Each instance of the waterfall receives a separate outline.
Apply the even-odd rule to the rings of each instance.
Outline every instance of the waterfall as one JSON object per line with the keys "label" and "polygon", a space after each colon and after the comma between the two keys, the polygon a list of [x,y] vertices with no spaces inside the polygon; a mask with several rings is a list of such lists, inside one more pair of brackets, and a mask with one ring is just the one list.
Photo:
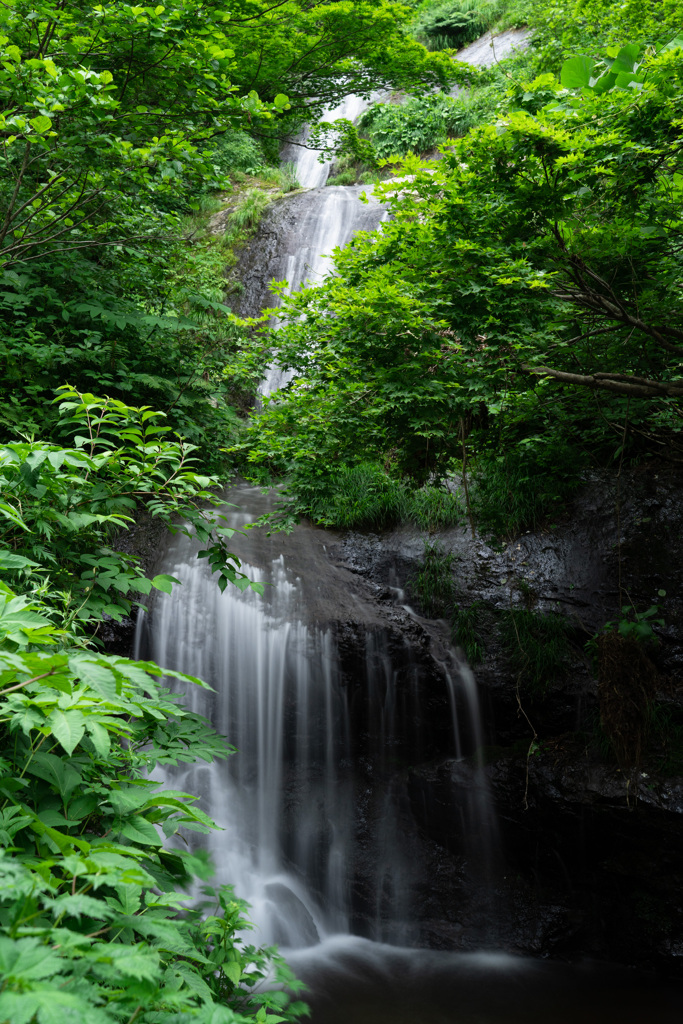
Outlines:
{"label": "waterfall", "polygon": [[[193,710],[210,719],[238,750],[228,761],[166,771],[171,785],[198,794],[204,808],[222,827],[207,838],[219,883],[234,884],[238,895],[249,902],[260,941],[297,949],[313,945],[337,935],[353,933],[394,944],[415,942],[416,848],[403,828],[407,801],[405,780],[395,764],[411,756],[421,757],[420,745],[430,742],[421,723],[420,670],[406,644],[393,656],[385,632],[358,598],[346,596],[351,575],[328,565],[323,531],[301,526],[288,537],[267,538],[261,531],[245,531],[232,540],[249,576],[266,584],[264,597],[230,587],[221,595],[205,561],[196,559],[196,542],[178,533],[170,543],[165,560],[166,569],[183,581],[170,595],[156,594],[149,615],[139,616],[136,657],[151,657],[165,667],[197,675],[212,686],[213,692],[194,687],[187,697]],[[358,617],[362,660],[344,672],[332,623],[339,615]],[[244,485],[229,491],[228,499],[242,507],[229,511],[230,525],[239,531],[267,505],[257,489]],[[454,664],[443,677],[443,707],[459,685]],[[457,699],[453,699],[454,728],[458,729]]]}
{"label": "waterfall", "polygon": [[[196,794],[221,830],[196,841],[208,846],[217,870],[216,883],[234,884],[237,896],[249,901],[258,943],[279,943],[297,974],[308,984],[314,1024],[432,1024],[546,1024],[618,1024],[672,1024],[680,1018],[680,991],[637,989],[626,975],[607,976],[498,953],[466,952],[495,944],[495,935],[471,922],[495,916],[492,893],[497,871],[498,834],[482,754],[484,735],[473,673],[448,649],[433,661],[429,681],[415,648],[388,631],[392,613],[380,618],[375,601],[364,598],[352,575],[328,557],[329,534],[301,524],[290,536],[271,537],[242,528],[270,507],[259,488],[239,486],[228,491],[230,525],[241,531],[232,542],[249,577],[267,584],[264,597],[230,588],[221,595],[192,539],[176,534],[164,555],[164,569],[183,581],[170,595],[156,593],[138,620],[135,655],[204,678],[214,689],[191,688],[185,699],[238,749],[228,761],[166,770],[171,785]],[[296,161],[300,183],[312,191],[283,200],[263,220],[268,243],[254,250],[245,274],[246,316],[269,304],[265,281],[287,279],[289,291],[320,280],[329,269],[329,254],[360,230],[378,227],[384,213],[377,202],[359,203],[360,187],[323,188],[332,162],[320,163],[316,152],[291,145],[282,158]],[[470,922],[449,919],[439,931],[445,908],[430,897],[428,872],[445,872],[438,891],[470,892]],[[490,63],[526,39],[517,29],[475,44],[457,56],[473,63]],[[430,857],[430,823],[441,818],[433,844],[463,857],[470,873]],[[359,116],[361,101],[351,97],[324,119]],[[261,389],[268,395],[287,382],[275,365]],[[423,932],[416,925],[416,909],[425,905],[434,918]],[[388,588],[399,610],[405,599],[399,588]],[[411,764],[427,765],[427,775],[411,777]],[[522,894],[507,912],[525,914]]]}
{"label": "waterfall", "polygon": [[[296,139],[284,146],[280,156],[284,163],[293,162],[296,166],[296,172],[299,183],[303,188],[319,188],[325,185],[332,167],[335,161],[334,157],[320,161],[322,151],[307,147],[310,131],[307,125],[299,134]],[[355,122],[375,98],[366,99],[349,93],[338,106],[323,113],[321,121],[327,124],[339,119],[344,119]]]}
{"label": "waterfall", "polygon": [[[318,284],[331,268],[330,258],[335,248],[345,246],[359,230],[372,230],[378,227],[385,215],[384,209],[373,196],[372,189],[361,186],[331,186],[313,191],[297,198],[297,213],[295,229],[290,246],[284,248],[272,269],[272,276],[279,280],[287,280],[286,294],[291,294],[307,283]],[[286,384],[292,374],[284,371],[275,363],[268,368],[260,389],[262,394],[269,395]],[[359,201],[363,192],[367,195],[367,203]]]}
{"label": "waterfall", "polygon": [[[244,531],[232,542],[249,577],[267,584],[264,597],[230,588],[221,595],[193,540],[177,534],[166,552],[165,569],[183,581],[170,595],[157,594],[138,622],[137,655],[206,680],[214,691],[193,690],[188,699],[238,750],[227,762],[170,771],[173,785],[195,793],[222,829],[207,839],[220,883],[233,884],[238,895],[249,902],[259,941],[302,949],[348,933],[395,945],[420,942],[415,923],[422,853],[411,816],[408,774],[401,766],[437,745],[424,726],[422,672],[406,642],[389,641],[386,623],[354,597],[349,579],[335,572],[326,556],[323,532],[301,526],[289,537],[266,538],[260,531]],[[363,186],[319,187],[283,200],[265,217],[261,235],[278,241],[261,272],[252,274],[248,303],[263,308],[262,280],[286,280],[290,294],[306,282],[317,284],[329,270],[332,250],[349,242],[357,231],[378,228],[385,213],[368,188],[368,202],[360,202]],[[439,673],[443,714],[441,754],[459,758],[482,741],[474,677],[449,653]],[[488,865],[495,840],[483,771],[476,769],[472,799],[453,811],[469,836],[470,856]],[[295,158],[300,182],[308,187],[324,185],[331,163],[318,163],[318,153],[299,146],[284,149],[283,160]],[[239,531],[264,508],[258,489],[241,486],[227,496],[241,508],[230,512],[230,524]],[[341,621],[357,623],[356,649],[364,652],[351,669],[344,667],[334,627]],[[356,118],[366,104],[350,96],[325,119]],[[273,364],[261,388],[269,395],[287,382],[287,374]]]}

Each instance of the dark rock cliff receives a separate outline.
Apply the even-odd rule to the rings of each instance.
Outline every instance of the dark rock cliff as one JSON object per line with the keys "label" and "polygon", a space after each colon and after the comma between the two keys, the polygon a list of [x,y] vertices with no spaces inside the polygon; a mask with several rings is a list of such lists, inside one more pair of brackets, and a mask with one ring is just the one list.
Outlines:
{"label": "dark rock cliff", "polygon": [[[650,467],[622,480],[618,497],[614,479],[596,475],[547,529],[526,534],[500,548],[472,538],[465,528],[438,535],[439,543],[457,554],[454,571],[462,606],[480,602],[479,628],[486,648],[483,663],[476,667],[477,686],[486,722],[485,777],[497,815],[496,862],[484,887],[463,841],[462,804],[480,783],[473,750],[462,760],[436,757],[407,769],[404,785],[425,868],[421,892],[422,943],[439,947],[475,948],[483,942],[537,955],[594,956],[683,974],[683,480],[668,466]],[[618,765],[601,728],[594,666],[583,645],[608,622],[620,619],[619,576],[622,600],[642,611],[657,603],[665,625],[655,627],[656,641],[647,651],[658,671],[644,751],[637,764]],[[568,645],[561,670],[545,681],[545,692],[535,692],[521,683],[500,628],[501,614],[519,608],[564,615]],[[422,559],[424,538],[405,530],[378,536],[348,535],[332,550],[335,560],[367,580],[381,603],[391,597],[386,584],[405,585]]]}
{"label": "dark rock cliff", "polygon": [[[585,955],[683,975],[683,489],[680,476],[665,467],[653,467],[622,480],[618,536],[615,482],[596,474],[550,526],[497,547],[461,528],[438,535],[439,542],[457,554],[453,569],[462,607],[481,602],[478,627],[486,648],[483,662],[474,669],[484,724],[483,747],[461,685],[450,692],[445,680],[458,678],[459,658],[450,648],[448,624],[427,620],[410,608],[410,580],[424,556],[424,537],[408,529],[377,535],[336,533],[304,526],[297,542],[297,571],[305,587],[307,616],[334,630],[354,738],[352,771],[356,796],[356,850],[350,870],[355,932],[440,949],[504,948],[535,955],[571,958]],[[597,681],[584,642],[619,614],[619,560],[622,592],[640,611],[658,602],[664,622],[649,653],[657,669],[657,689],[645,751],[637,765],[620,765],[611,753],[599,725]],[[509,641],[501,632],[501,617],[512,608],[563,614],[568,642],[562,665],[537,691],[520,682]],[[393,894],[373,891],[378,856],[383,855],[382,807],[389,793],[399,832],[391,839],[411,873],[404,932],[392,909]],[[142,523],[130,544],[152,571],[160,571],[158,529]],[[131,628],[111,630],[111,645],[124,654],[130,650]],[[454,710],[460,724],[460,757],[454,757],[452,723]],[[388,689],[376,679],[392,680],[391,730],[386,732]],[[263,511],[255,489],[247,489],[256,515]],[[298,799],[293,775],[291,803]],[[476,832],[487,829],[486,843]]]}

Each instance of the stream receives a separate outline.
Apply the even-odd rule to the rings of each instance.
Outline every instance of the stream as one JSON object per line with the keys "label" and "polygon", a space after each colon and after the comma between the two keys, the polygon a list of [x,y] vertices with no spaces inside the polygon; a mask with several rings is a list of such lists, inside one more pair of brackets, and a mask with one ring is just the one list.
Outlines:
{"label": "stream", "polygon": [[[480,905],[482,925],[468,951],[453,951],[445,931],[438,949],[429,949],[420,915],[429,881],[407,781],[407,767],[416,760],[469,758],[483,747],[485,728],[472,672],[451,649],[418,657],[407,641],[401,646],[351,576],[328,557],[336,535],[301,524],[291,535],[270,537],[244,526],[270,507],[271,498],[254,487],[235,485],[226,494],[231,525],[239,531],[232,545],[249,577],[267,584],[264,598],[229,588],[221,595],[192,539],[176,534],[163,554],[163,569],[183,582],[171,595],[156,594],[148,615],[139,616],[135,655],[204,678],[214,690],[193,689],[187,700],[238,748],[229,761],[168,772],[173,786],[200,795],[203,808],[221,825],[208,839],[218,884],[229,882],[250,905],[258,942],[280,944],[296,973],[308,984],[313,1024],[571,1024],[666,1024],[680,1020],[680,992],[623,970],[545,962],[497,951],[495,877],[502,868],[496,820],[483,771],[475,756],[470,788],[453,803],[470,887]],[[268,267],[268,278],[286,279],[290,291],[324,276],[334,247],[346,244],[357,231],[378,228],[384,215],[378,203],[360,203],[361,186],[324,187],[331,165],[300,144],[286,148],[283,159],[297,162],[300,182],[311,190],[291,200],[289,228]],[[523,42],[523,33],[511,32],[492,42],[486,37],[458,56],[479,63],[491,62]],[[364,102],[351,96],[326,118],[359,116]],[[420,624],[397,585],[392,592],[397,613]],[[287,380],[273,365],[261,389],[271,394]],[[340,623],[354,623],[352,643],[335,628]]]}

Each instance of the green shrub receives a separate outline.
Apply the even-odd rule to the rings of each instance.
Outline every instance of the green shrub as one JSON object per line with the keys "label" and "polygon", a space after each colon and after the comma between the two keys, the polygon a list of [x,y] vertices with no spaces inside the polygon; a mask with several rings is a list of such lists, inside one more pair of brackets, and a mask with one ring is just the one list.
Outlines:
{"label": "green shrub", "polygon": [[264,157],[260,146],[251,136],[243,132],[228,132],[217,138],[212,156],[213,161],[221,173],[226,174],[237,171],[253,174],[258,173],[264,164]]}
{"label": "green shrub", "polygon": [[359,121],[359,128],[370,138],[378,158],[385,159],[394,155],[404,155],[409,152],[426,153],[451,138],[464,135],[473,127],[488,119],[500,103],[500,91],[494,86],[488,86],[471,93],[464,93],[452,98],[442,93],[410,98],[403,104],[375,104],[364,113]]}
{"label": "green shrub", "polygon": [[459,492],[453,493],[446,489],[430,486],[425,486],[417,490],[409,489],[407,495],[407,520],[423,530],[430,532],[447,529],[463,524],[465,517],[465,512]]}
{"label": "green shrub", "polygon": [[[159,683],[164,671],[153,664],[101,655],[70,644],[70,637],[52,624],[38,601],[27,601],[0,582],[0,742],[2,746],[0,849],[0,1021],[52,1024],[64,1019],[94,1024],[147,1024],[185,1020],[231,1024],[291,1020],[303,1010],[281,991],[259,992],[258,985],[273,977],[291,988],[291,974],[274,950],[256,948],[243,940],[246,904],[235,898],[230,887],[204,891],[205,902],[192,906],[183,891],[211,875],[208,859],[188,850],[186,832],[208,832],[216,827],[187,793],[169,790],[148,777],[156,766],[226,758],[233,750],[203,719],[188,710]],[[184,839],[177,847],[164,849],[162,836]],[[174,672],[190,689],[198,680]]]}
{"label": "green shrub", "polygon": [[154,589],[170,592],[174,579],[163,574],[147,579],[136,559],[114,548],[115,538],[128,528],[136,511],[145,511],[175,531],[193,532],[206,547],[205,556],[218,574],[221,590],[230,582],[262,591],[260,584],[250,584],[227,547],[226,538],[232,535],[223,512],[211,509],[222,502],[210,488],[219,486],[218,478],[197,474],[192,453],[195,448],[171,434],[162,413],[78,392],[65,386],[59,389],[59,417],[55,431],[73,441],[73,447],[37,441],[16,441],[0,446],[0,513],[5,551],[0,550],[0,571],[20,583],[25,595],[51,605],[54,618],[74,635],[90,635],[105,614],[118,621]]}
{"label": "green shrub", "polygon": [[329,186],[343,186],[354,185],[357,179],[357,175],[355,170],[349,169],[329,177],[326,183]]}
{"label": "green shrub", "polygon": [[473,665],[483,661],[485,647],[480,625],[482,603],[476,600],[468,607],[460,606],[458,600],[458,587],[453,573],[458,556],[438,542],[425,541],[422,563],[409,580],[409,589],[415,597],[423,614],[428,617],[447,619],[451,626],[452,641],[462,649],[469,664]]}
{"label": "green shrub", "polygon": [[472,507],[480,529],[487,534],[508,540],[526,530],[535,529],[559,508],[580,484],[584,460],[581,453],[558,439],[534,437],[495,457],[480,459],[476,468],[471,494]]}
{"label": "green shrub", "polygon": [[427,486],[415,491],[405,482],[390,477],[377,463],[363,463],[358,465],[341,467],[333,480],[323,486],[318,483],[308,491],[298,491],[299,512],[324,525],[341,529],[382,529],[403,524],[410,524],[424,530],[447,529],[463,522],[463,511],[459,496],[440,488]]}
{"label": "green shrub", "polygon": [[417,8],[417,15],[410,27],[411,34],[432,51],[450,48],[459,49],[480,37],[504,11],[505,3],[501,0],[444,0],[439,1],[427,0]]}
{"label": "green shrub", "polygon": [[[159,412],[60,388],[57,433],[69,440],[71,448],[40,441],[12,441],[0,448],[0,513],[3,523],[0,574],[13,582],[0,584],[0,1021],[48,1024],[69,1020],[100,1024],[169,1024],[180,1019],[219,1024],[290,1021],[305,1010],[282,990],[267,991],[271,979],[294,993],[300,987],[274,950],[256,948],[244,940],[246,905],[227,887],[204,889],[200,904],[186,895],[211,876],[209,858],[189,848],[187,832],[208,833],[216,827],[189,794],[169,789],[149,777],[158,766],[211,762],[233,752],[225,740],[162,685],[164,675],[177,676],[185,690],[204,682],[151,663],[104,655],[92,649],[92,636],[105,616],[119,620],[152,587],[170,593],[175,579],[164,574],[147,579],[136,560],[113,546],[139,507],[174,530],[195,531],[220,582],[264,590],[244,577],[224,541],[233,533],[212,506],[223,504],[211,490],[219,481],[193,472],[190,445],[170,436]],[[181,840],[175,847],[163,846],[174,835]]]}
{"label": "green shrub", "polygon": [[557,613],[544,614],[525,609],[511,609],[503,613],[500,626],[501,637],[510,655],[511,666],[521,685],[526,687],[537,697],[544,696],[556,680],[565,674],[567,657],[569,653],[566,618]]}

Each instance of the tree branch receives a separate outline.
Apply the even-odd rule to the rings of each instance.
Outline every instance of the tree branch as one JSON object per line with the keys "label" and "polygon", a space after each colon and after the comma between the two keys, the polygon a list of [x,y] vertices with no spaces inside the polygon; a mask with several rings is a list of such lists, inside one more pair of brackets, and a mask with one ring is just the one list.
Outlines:
{"label": "tree branch", "polygon": [[544,366],[530,366],[525,364],[521,367],[524,372],[543,377],[550,377],[562,383],[586,387],[596,390],[606,390],[634,397],[683,397],[683,381],[665,382],[657,381],[625,374],[599,372],[591,375],[586,375],[559,370]]}

